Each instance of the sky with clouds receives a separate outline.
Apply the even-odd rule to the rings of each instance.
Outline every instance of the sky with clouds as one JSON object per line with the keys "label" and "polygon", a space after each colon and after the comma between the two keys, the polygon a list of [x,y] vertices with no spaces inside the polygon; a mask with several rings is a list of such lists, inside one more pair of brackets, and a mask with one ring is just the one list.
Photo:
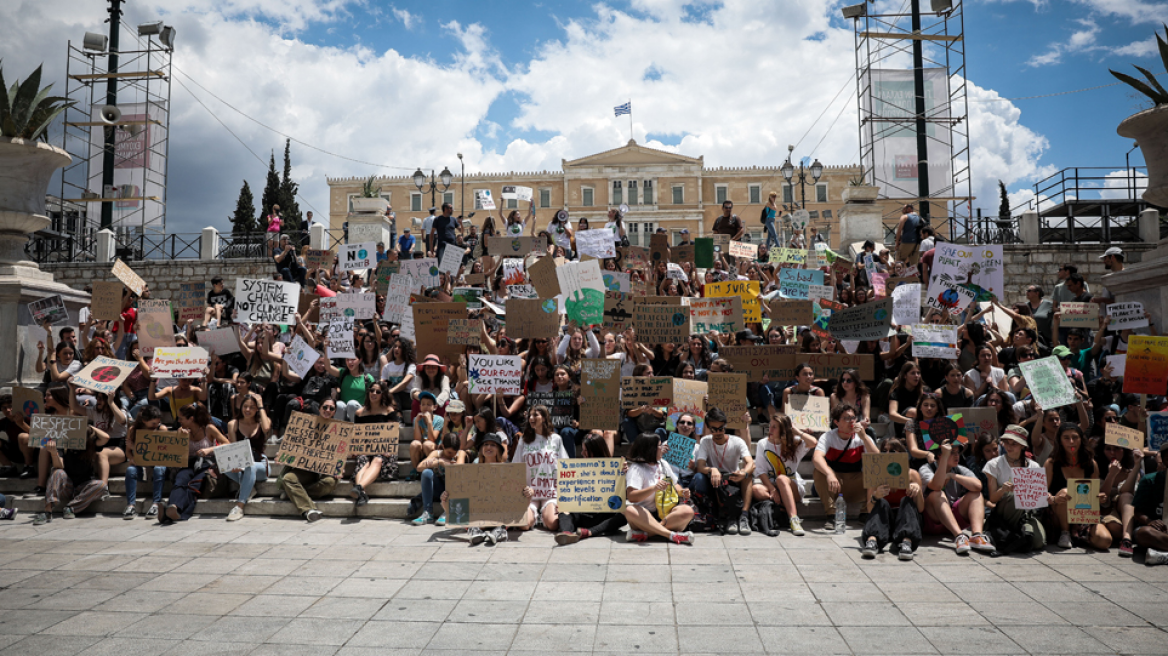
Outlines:
{"label": "sky with clouds", "polygon": [[[839,15],[844,3],[809,0],[649,0],[537,3],[479,1],[389,2],[382,0],[127,0],[125,21],[129,26],[159,18],[177,28],[170,152],[168,230],[193,234],[208,224],[225,230],[244,178],[260,196],[270,150],[280,156],[284,138],[257,121],[314,147],[292,144],[294,176],[301,186],[301,209],[328,213],[327,177],[411,173],[417,167],[458,170],[457,151],[464,154],[467,172],[559,170],[561,161],[620,146],[629,139],[628,117],[613,117],[613,105],[633,101],[633,135],[640,143],[693,156],[704,155],[707,166],[779,165],[795,143],[796,153],[833,165],[858,162],[853,27]],[[1115,126],[1146,105],[1124,85],[1036,99],[1032,97],[1112,84],[1108,67],[1133,73],[1131,63],[1162,71],[1152,32],[1168,20],[1168,2],[1147,0],[970,0],[965,7],[974,206],[996,213],[998,179],[1005,181],[1015,202],[1028,199],[1033,182],[1067,166],[1121,167],[1131,142],[1116,135]],[[7,79],[22,78],[43,61],[46,78],[64,87],[66,41],[105,29],[105,0],[3,0],[0,4],[0,54]],[[258,162],[218,121],[222,122],[265,161]],[[877,6],[898,8],[908,0],[879,0]],[[1132,163],[1144,163],[1137,149]]]}

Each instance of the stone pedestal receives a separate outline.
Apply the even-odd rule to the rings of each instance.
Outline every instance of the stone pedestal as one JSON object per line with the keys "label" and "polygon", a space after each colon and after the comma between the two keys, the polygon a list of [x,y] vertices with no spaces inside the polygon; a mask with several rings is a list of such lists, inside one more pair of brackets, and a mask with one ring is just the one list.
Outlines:
{"label": "stone pedestal", "polygon": [[1158,249],[1144,254],[1141,262],[1128,265],[1120,272],[1107,274],[1102,277],[1102,283],[1115,297],[1118,302],[1140,302],[1148,312],[1152,314],[1158,330],[1163,334],[1168,322],[1168,239],[1159,240]]}
{"label": "stone pedestal", "polygon": [[42,382],[43,374],[36,374],[37,342],[44,339],[44,330],[35,325],[27,306],[31,302],[55,295],[61,295],[69,314],[68,324],[54,326],[53,343],[59,341],[57,331],[65,325],[77,327],[79,323],[79,311],[90,304],[90,295],[54,281],[52,274],[30,267],[6,265],[0,265],[0,335],[13,336],[0,342],[0,388],[14,385],[35,386]]}
{"label": "stone pedestal", "polygon": [[849,244],[860,242],[871,239],[878,244],[882,242],[884,233],[882,212],[879,206],[871,202],[862,202],[848,201],[839,212],[840,228],[839,249],[846,249]]}
{"label": "stone pedestal", "polygon": [[392,246],[391,241],[390,220],[381,213],[355,213],[348,218],[348,243],[353,244],[368,242],[380,242],[385,244],[388,251]]}

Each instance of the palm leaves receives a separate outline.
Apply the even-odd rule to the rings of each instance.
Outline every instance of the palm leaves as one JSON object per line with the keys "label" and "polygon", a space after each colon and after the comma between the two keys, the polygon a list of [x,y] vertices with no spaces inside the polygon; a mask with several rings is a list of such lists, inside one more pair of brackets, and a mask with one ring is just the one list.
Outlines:
{"label": "palm leaves", "polygon": [[48,96],[52,83],[41,90],[40,85],[42,70],[40,66],[23,82],[17,81],[8,89],[0,67],[0,135],[9,138],[36,139],[47,140],[46,129],[59,114],[75,102],[62,97]]}
{"label": "palm leaves", "polygon": [[376,176],[372,176],[363,184],[362,191],[362,198],[378,198],[380,195],[381,187],[374,188],[373,186]]}
{"label": "palm leaves", "polygon": [[[1134,67],[1148,79],[1146,83],[1128,75],[1111,70],[1112,75],[1150,98],[1155,105],[1168,105],[1168,91],[1159,83],[1151,72],[1140,66]],[[1163,64],[1168,70],[1168,43],[1157,34],[1155,34]],[[1165,24],[1166,36],[1168,36],[1168,24]]]}

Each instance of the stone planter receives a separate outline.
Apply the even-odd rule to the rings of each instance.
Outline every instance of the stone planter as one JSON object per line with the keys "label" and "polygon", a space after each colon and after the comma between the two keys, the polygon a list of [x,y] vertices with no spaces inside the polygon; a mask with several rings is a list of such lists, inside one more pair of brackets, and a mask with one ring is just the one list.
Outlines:
{"label": "stone planter", "polygon": [[1162,208],[1168,208],[1168,105],[1161,105],[1135,114],[1121,122],[1117,129],[1118,135],[1137,140],[1144,157],[1148,172],[1148,186],[1142,196],[1147,202]]}
{"label": "stone planter", "polygon": [[354,198],[352,201],[353,212],[377,212],[384,213],[388,207],[388,203],[386,199],[380,198]]}
{"label": "stone planter", "polygon": [[29,234],[48,227],[51,221],[46,215],[46,192],[51,178],[56,170],[67,165],[72,161],[70,156],[64,151],[44,143],[16,138],[0,138],[0,265],[18,264],[35,268],[35,264],[24,260],[24,248]]}
{"label": "stone planter", "polygon": [[874,202],[878,199],[879,187],[875,186],[846,186],[842,191],[842,198],[845,203],[850,202]]}

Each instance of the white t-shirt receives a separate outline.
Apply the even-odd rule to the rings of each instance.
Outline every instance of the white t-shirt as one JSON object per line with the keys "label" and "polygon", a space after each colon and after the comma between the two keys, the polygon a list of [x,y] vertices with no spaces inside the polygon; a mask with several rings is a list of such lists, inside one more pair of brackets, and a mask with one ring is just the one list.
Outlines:
{"label": "white t-shirt", "polygon": [[533,499],[537,500],[556,499],[556,484],[557,464],[560,459],[567,459],[568,455],[558,434],[553,433],[547,437],[537,435],[531,443],[524,442],[522,438],[517,438],[514,447],[513,462],[526,464],[528,484],[535,492]]}
{"label": "white t-shirt", "polygon": [[773,482],[777,475],[786,475],[795,480],[801,480],[797,471],[798,465],[810,450],[803,440],[795,438],[795,453],[793,458],[787,459],[782,458],[780,445],[774,443],[767,439],[761,441],[756,445],[755,466],[755,476],[765,474],[769,476]]}
{"label": "white t-shirt", "polygon": [[523,231],[523,223],[509,223],[506,227],[505,231],[508,236],[521,236]]}
{"label": "white t-shirt", "polygon": [[[998,387],[1005,377],[1005,373],[1003,369],[996,367],[991,367],[990,375],[992,380],[991,387]],[[980,387],[983,382],[981,373],[978,369],[974,368],[967,371],[966,374],[974,384],[975,388]]]}
{"label": "white t-shirt", "polygon": [[606,223],[605,228],[611,231],[613,235],[613,242],[620,242],[621,238],[620,234],[620,230],[618,226],[615,222]]}
{"label": "white t-shirt", "polygon": [[391,360],[382,368],[380,375],[381,379],[389,382],[394,385],[400,383],[406,375],[414,375],[416,378],[416,365],[408,363],[398,364]]}
{"label": "white t-shirt", "polygon": [[[654,464],[630,463],[626,475],[626,487],[635,490],[642,490],[654,486],[666,476],[676,482],[678,478],[676,470],[666,461],[662,460]],[[655,495],[650,495],[646,500],[638,502],[627,501],[626,504],[630,506],[635,505],[651,510],[655,508]]]}
{"label": "white t-shirt", "polygon": [[700,440],[697,457],[698,460],[705,460],[706,464],[717,469],[723,474],[728,474],[738,470],[740,461],[749,456],[749,448],[743,439],[732,435],[728,435],[726,444],[720,446],[714,443],[713,436],[705,436]]}
{"label": "white t-shirt", "polygon": [[[1008,464],[1007,457],[1003,455],[987,461],[983,468],[983,473],[992,476],[1001,485],[1008,482],[1012,482],[1012,467]],[[1041,467],[1035,460],[1027,458],[1027,468],[1036,469]]]}

